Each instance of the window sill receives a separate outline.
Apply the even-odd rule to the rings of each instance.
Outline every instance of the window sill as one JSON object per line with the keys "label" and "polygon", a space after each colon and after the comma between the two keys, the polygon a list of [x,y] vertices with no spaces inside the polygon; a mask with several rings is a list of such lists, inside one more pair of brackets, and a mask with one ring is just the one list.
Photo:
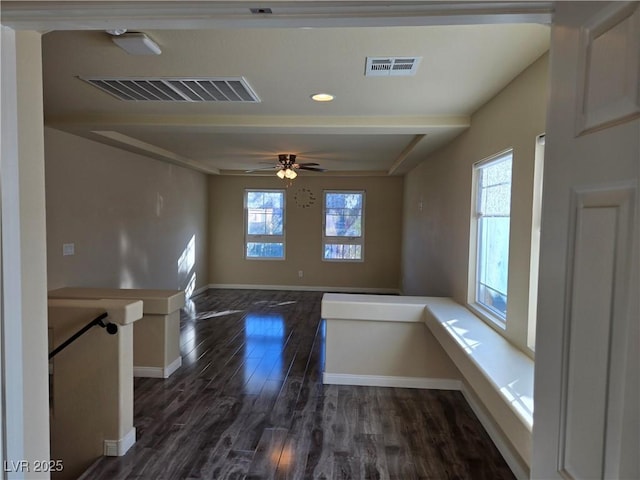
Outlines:
{"label": "window sill", "polygon": [[365,259],[327,259],[323,258],[322,260],[323,262],[338,263],[363,263]]}
{"label": "window sill", "polygon": [[276,257],[245,257],[245,260],[254,261],[284,261],[285,259],[284,257],[280,258]]}
{"label": "window sill", "polygon": [[468,303],[467,306],[473,313],[490,326],[495,329],[500,333],[503,334],[506,329],[506,321],[492,314],[489,310],[485,308],[481,305],[477,303]]}

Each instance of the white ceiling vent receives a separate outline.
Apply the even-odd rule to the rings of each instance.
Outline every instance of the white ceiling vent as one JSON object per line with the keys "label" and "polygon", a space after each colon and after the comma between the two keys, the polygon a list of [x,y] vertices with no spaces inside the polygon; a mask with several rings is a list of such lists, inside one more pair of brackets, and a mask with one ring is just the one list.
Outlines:
{"label": "white ceiling vent", "polygon": [[193,78],[111,78],[79,77],[83,80],[121,100],[130,101],[194,102],[240,102],[259,103],[260,99],[243,77]]}
{"label": "white ceiling vent", "polygon": [[367,57],[366,60],[365,76],[411,76],[415,75],[418,66],[422,57]]}

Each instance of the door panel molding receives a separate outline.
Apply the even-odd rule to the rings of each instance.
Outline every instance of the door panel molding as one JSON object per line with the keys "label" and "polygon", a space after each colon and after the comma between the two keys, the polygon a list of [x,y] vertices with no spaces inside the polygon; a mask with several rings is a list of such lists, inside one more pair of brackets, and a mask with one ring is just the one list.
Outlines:
{"label": "door panel molding", "polygon": [[619,435],[623,409],[626,378],[627,351],[624,347],[630,325],[629,309],[632,296],[629,290],[633,252],[633,233],[635,229],[635,208],[637,185],[633,181],[572,190],[567,272],[567,293],[564,323],[560,423],[559,461],[558,470],[565,478],[602,478],[605,474],[610,475],[615,467],[606,460],[620,457],[620,442],[611,436]]}
{"label": "door panel molding", "polygon": [[[586,23],[581,30],[578,50],[576,136],[632,120],[640,115],[640,58],[638,54],[640,42],[640,4],[636,2],[623,2],[614,4],[600,12]],[[611,51],[610,45],[623,45],[624,55],[611,56],[606,53]]]}

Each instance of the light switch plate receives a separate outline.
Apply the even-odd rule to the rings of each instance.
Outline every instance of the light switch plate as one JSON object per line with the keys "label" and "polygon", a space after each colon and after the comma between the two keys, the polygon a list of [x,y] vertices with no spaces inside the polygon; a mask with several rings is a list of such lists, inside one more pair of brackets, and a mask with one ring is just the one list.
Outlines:
{"label": "light switch plate", "polygon": [[75,244],[73,243],[66,243],[64,244],[63,245],[63,256],[70,256],[75,254]]}

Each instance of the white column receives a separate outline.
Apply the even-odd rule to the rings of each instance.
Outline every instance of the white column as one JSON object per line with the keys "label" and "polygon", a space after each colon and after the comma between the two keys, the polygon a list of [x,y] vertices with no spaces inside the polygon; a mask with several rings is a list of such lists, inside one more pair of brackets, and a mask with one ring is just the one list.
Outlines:
{"label": "white column", "polygon": [[[3,389],[5,393],[2,415],[2,439],[5,449],[6,456],[3,460],[3,466],[10,462],[24,459],[23,365],[22,356],[22,296],[20,242],[20,219],[18,177],[18,147],[16,57],[15,32],[7,27],[1,27],[1,63],[0,67],[1,113],[0,175],[2,230],[2,287],[1,292],[2,312],[2,373]],[[2,478],[25,478],[20,472],[3,474]]]}
{"label": "white column", "polygon": [[3,470],[8,478],[48,478],[49,474],[35,471],[36,462],[49,460],[49,442],[47,309],[46,244],[42,80],[41,34],[31,31],[17,32],[2,26],[2,68],[1,75],[2,107],[0,175],[2,195],[2,317],[4,336],[2,340],[3,386],[6,393],[4,409],[6,456]]}
{"label": "white column", "polygon": [[[24,428],[25,459],[34,462],[49,459],[49,422],[47,302],[45,184],[43,95],[41,34],[33,31],[17,31],[16,36],[19,176],[22,292],[23,356]],[[24,477],[43,479],[43,472],[31,471]]]}

